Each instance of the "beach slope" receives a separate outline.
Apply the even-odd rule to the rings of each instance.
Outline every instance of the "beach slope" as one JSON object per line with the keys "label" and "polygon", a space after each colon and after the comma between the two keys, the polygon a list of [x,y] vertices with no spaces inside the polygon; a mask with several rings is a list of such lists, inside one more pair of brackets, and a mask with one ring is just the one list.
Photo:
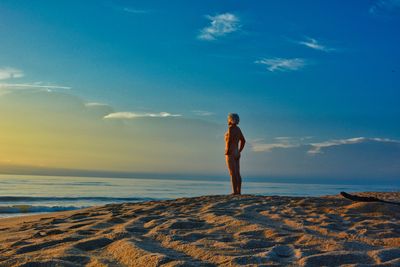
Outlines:
{"label": "beach slope", "polygon": [[[208,196],[161,201],[115,204],[72,211],[4,219],[0,219],[0,266],[341,266],[400,266],[400,206],[390,204],[353,202],[338,196],[314,197],[294,197],[242,195],[244,196]],[[364,193],[389,200],[400,201],[400,193]]]}

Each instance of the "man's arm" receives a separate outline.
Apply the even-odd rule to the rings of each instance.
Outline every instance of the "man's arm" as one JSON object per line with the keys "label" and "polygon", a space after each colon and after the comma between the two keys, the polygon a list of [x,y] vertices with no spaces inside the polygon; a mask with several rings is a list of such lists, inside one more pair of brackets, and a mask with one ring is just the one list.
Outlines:
{"label": "man's arm", "polygon": [[225,138],[225,143],[226,141],[225,148],[225,155],[229,155],[230,151],[229,151],[231,140],[231,129],[229,126],[227,134]]}
{"label": "man's arm", "polygon": [[240,140],[239,138],[240,142],[240,145],[239,152],[243,152],[242,151],[244,148],[246,141],[240,129]]}

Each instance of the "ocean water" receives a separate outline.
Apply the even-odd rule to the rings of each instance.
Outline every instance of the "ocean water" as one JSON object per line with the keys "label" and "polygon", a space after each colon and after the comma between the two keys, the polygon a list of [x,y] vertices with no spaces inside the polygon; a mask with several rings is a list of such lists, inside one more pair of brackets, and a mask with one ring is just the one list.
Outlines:
{"label": "ocean water", "polygon": [[[230,193],[230,184],[229,179],[220,181],[159,179],[139,178],[107,178],[85,177],[41,176],[13,175],[0,175],[0,217],[7,217],[76,209],[85,207],[115,203],[171,199],[182,197],[190,197],[204,195],[218,195]],[[400,185],[362,185],[322,184],[281,183],[261,182],[249,182],[245,181],[242,188],[243,194],[272,195],[297,196],[311,196],[334,195],[342,191],[354,192],[359,191],[400,191]]]}

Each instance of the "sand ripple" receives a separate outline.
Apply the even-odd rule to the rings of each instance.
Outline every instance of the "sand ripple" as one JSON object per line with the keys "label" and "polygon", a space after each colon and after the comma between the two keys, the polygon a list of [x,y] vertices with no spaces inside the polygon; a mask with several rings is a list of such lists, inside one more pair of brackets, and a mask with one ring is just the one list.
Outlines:
{"label": "sand ripple", "polygon": [[[80,210],[25,217],[4,219],[0,220],[0,266],[342,266],[400,266],[400,206],[380,203],[355,203],[337,196],[317,197],[244,196],[208,196],[167,201],[116,204]],[[373,193],[374,196],[394,201],[400,201],[400,193]]]}

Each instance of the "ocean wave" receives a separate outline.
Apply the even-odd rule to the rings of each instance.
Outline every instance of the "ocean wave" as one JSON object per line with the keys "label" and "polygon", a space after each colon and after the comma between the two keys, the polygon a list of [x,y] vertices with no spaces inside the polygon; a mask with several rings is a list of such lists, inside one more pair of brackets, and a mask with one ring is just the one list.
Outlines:
{"label": "ocean wave", "polygon": [[82,208],[86,208],[84,207],[68,206],[43,206],[23,205],[11,205],[9,206],[0,206],[0,214],[9,213],[31,213],[44,212],[48,212],[65,211],[78,209]]}
{"label": "ocean wave", "polygon": [[0,202],[32,202],[55,201],[62,201],[66,202],[71,201],[71,202],[82,201],[86,201],[113,202],[117,201],[118,202],[124,202],[135,201],[133,202],[142,201],[146,201],[157,200],[153,198],[137,197],[42,197],[20,196],[0,196]]}

